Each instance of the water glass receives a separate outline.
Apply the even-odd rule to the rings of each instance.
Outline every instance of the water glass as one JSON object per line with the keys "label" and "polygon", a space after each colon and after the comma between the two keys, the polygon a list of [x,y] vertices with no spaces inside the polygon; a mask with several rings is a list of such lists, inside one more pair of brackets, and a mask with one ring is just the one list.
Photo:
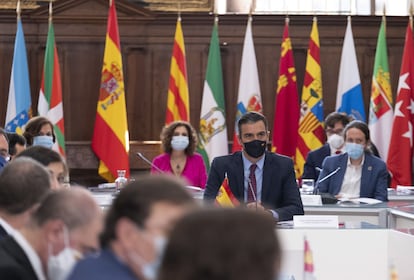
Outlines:
{"label": "water glass", "polygon": [[303,194],[313,194],[314,188],[314,179],[302,179],[301,192]]}

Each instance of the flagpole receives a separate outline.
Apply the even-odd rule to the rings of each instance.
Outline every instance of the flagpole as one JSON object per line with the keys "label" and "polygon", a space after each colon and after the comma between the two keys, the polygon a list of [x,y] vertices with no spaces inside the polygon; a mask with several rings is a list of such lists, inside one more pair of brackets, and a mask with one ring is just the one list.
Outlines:
{"label": "flagpole", "polygon": [[178,3],[178,12],[177,16],[178,14],[178,19],[176,20],[181,21],[181,0],[179,0]]}
{"label": "flagpole", "polygon": [[218,20],[219,22],[218,15],[218,9],[217,5],[214,5],[214,11],[213,9],[214,19],[214,24],[217,24],[218,26]]}
{"label": "flagpole", "polygon": [[21,17],[21,9],[20,0],[17,1],[16,11],[17,15],[17,19],[20,19]]}
{"label": "flagpole", "polygon": [[52,0],[50,0],[49,5],[49,20],[48,18],[49,24],[53,21],[52,20],[53,9],[52,4]]}
{"label": "flagpole", "polygon": [[249,16],[253,16],[252,15],[256,8],[256,0],[252,0],[251,3],[249,11]]}

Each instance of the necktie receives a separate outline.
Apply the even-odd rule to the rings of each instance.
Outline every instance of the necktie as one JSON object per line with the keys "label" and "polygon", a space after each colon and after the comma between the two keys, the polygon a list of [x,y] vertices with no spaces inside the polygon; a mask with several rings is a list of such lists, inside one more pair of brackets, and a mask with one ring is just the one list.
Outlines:
{"label": "necktie", "polygon": [[248,185],[248,192],[247,202],[255,202],[257,198],[256,199],[257,193],[257,186],[255,174],[255,170],[256,170],[257,166],[256,164],[252,164],[250,167],[250,171]]}
{"label": "necktie", "polygon": [[335,154],[341,154],[341,152],[342,151],[339,150],[335,151]]}

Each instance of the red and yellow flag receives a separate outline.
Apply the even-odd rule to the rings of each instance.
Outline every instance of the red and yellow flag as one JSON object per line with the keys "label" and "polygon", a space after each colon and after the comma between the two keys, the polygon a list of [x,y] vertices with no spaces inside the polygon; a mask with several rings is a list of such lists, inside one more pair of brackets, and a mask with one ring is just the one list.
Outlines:
{"label": "red and yellow flag", "polygon": [[276,152],[293,158],[295,155],[298,138],[298,134],[299,118],[300,114],[298,93],[296,81],[296,73],[293,54],[292,47],[288,32],[289,26],[289,20],[287,17],[286,20],[281,47],[281,53],[279,65],[279,75],[276,93],[275,106],[275,114],[273,127],[272,150]]}
{"label": "red and yellow flag", "polygon": [[227,176],[226,176],[223,181],[219,189],[218,193],[216,197],[215,204],[222,207],[231,207],[229,208],[235,207],[240,205],[240,203],[234,195],[230,189]]}
{"label": "red and yellow flag", "polygon": [[314,273],[314,266],[312,252],[308,241],[305,237],[304,244],[304,279],[307,280],[315,280]]}
{"label": "red and yellow flag", "polygon": [[301,177],[303,173],[303,168],[308,152],[322,146],[325,141],[325,134],[323,126],[324,116],[323,111],[322,88],[322,79],[320,63],[320,47],[317,22],[317,18],[314,16],[313,23],[311,32],[306,64],[306,70],[302,92],[300,113],[299,132],[298,143],[296,153],[295,169],[297,178]]}
{"label": "red and yellow flag", "polygon": [[189,121],[190,118],[189,113],[189,94],[187,78],[186,61],[184,39],[181,26],[181,18],[179,17],[177,21],[172,57],[171,62],[169,84],[168,95],[167,100],[166,123],[167,124],[178,120]]}
{"label": "red and yellow flag", "polygon": [[100,160],[98,173],[104,178],[112,183],[117,176],[117,170],[126,170],[126,176],[129,177],[129,158],[128,160],[129,142],[124,84],[121,52],[115,4],[115,0],[111,0],[110,4],[107,29],[103,64],[99,99],[97,106],[97,111],[93,136],[92,141],[92,149]]}

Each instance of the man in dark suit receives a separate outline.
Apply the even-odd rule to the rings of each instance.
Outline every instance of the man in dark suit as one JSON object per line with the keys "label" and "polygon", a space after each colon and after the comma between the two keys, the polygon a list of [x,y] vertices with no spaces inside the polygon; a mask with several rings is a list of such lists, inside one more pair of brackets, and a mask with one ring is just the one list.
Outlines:
{"label": "man in dark suit", "polygon": [[342,133],[346,125],[350,122],[350,118],[346,114],[337,112],[331,112],[325,119],[325,133],[326,131],[327,142],[321,147],[308,153],[304,167],[304,171],[302,177],[304,179],[313,179],[315,182],[318,178],[322,167],[323,160],[328,156],[339,154],[343,152],[344,141]]}
{"label": "man in dark suit", "polygon": [[78,259],[84,255],[99,248],[98,237],[102,227],[102,212],[89,191],[78,187],[73,188],[50,192],[33,214],[29,223],[18,231],[14,231],[10,236],[0,241],[0,273],[1,279],[16,280],[37,279],[41,280],[46,279],[60,280],[65,279]]}
{"label": "man in dark suit", "polygon": [[103,249],[99,254],[85,258],[76,265],[68,280],[80,280],[95,279],[106,280],[121,279],[125,280],[148,279],[155,279],[157,271],[161,261],[162,253],[166,238],[175,223],[181,216],[195,208],[196,204],[191,195],[184,188],[185,183],[165,175],[152,175],[141,179],[127,185],[114,200],[106,216],[105,225],[101,238],[101,244]]}
{"label": "man in dark suit", "polygon": [[294,215],[303,215],[304,211],[295,177],[293,162],[290,158],[265,151],[269,138],[269,132],[266,118],[262,114],[255,112],[248,112],[239,119],[238,124],[238,138],[243,147],[243,151],[226,156],[218,157],[213,160],[210,170],[204,195],[204,200],[214,200],[225,177],[227,176],[230,188],[237,199],[241,202],[246,202],[246,207],[269,212],[277,221],[292,220]]}
{"label": "man in dark suit", "polygon": [[22,158],[11,161],[0,174],[0,240],[11,234],[13,231],[21,228],[28,223],[31,214],[48,192],[51,184],[49,173],[42,165],[29,158]]}
{"label": "man in dark suit", "polygon": [[318,188],[321,193],[330,193],[338,198],[345,197],[351,198],[358,197],[363,197],[374,198],[383,201],[387,201],[388,173],[385,162],[366,151],[370,140],[370,135],[368,126],[364,123],[360,121],[353,121],[344,128],[345,142],[345,149],[346,153],[338,156],[327,157],[322,164],[322,171],[319,178],[326,178],[318,184]]}

